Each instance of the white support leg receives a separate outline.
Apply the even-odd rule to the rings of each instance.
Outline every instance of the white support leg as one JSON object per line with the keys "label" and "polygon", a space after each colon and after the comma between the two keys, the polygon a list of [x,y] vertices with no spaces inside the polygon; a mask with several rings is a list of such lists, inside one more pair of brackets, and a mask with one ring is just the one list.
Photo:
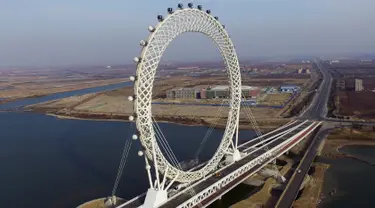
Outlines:
{"label": "white support leg", "polygon": [[[235,149],[238,149],[238,144],[239,130],[239,117],[238,115],[237,124],[236,132],[235,143]],[[240,112],[239,110],[238,112]]]}
{"label": "white support leg", "polygon": [[152,188],[149,188],[147,192],[145,200],[143,205],[142,208],[155,208],[157,207],[166,201],[167,201],[167,191],[165,190],[156,190]]}
{"label": "white support leg", "polygon": [[166,185],[168,170],[167,168],[165,172],[162,179],[162,182],[159,176],[159,172],[158,167],[156,161],[155,144],[153,144],[153,157],[155,172],[155,179],[153,184],[152,181],[152,177],[149,163],[146,157],[145,156],[146,167],[148,175],[150,186],[150,188],[148,189],[144,203],[141,208],[155,208],[167,201],[168,197],[168,191],[167,191],[172,185],[178,177],[178,173],[176,176],[166,187]]}
{"label": "white support leg", "polygon": [[241,155],[238,149],[234,149],[233,152],[234,153],[228,154],[226,155],[225,162],[226,164],[230,164],[240,160],[241,159]]}
{"label": "white support leg", "polygon": [[160,180],[159,175],[158,165],[156,161],[157,161],[155,146],[156,146],[156,141],[152,142],[153,157],[155,172],[157,184],[158,187],[156,188],[159,189],[161,184]]}
{"label": "white support leg", "polygon": [[239,150],[238,149],[238,144],[239,126],[239,121],[238,119],[235,138],[235,140],[234,144],[232,140],[232,144],[231,142],[233,149],[232,147],[232,152],[227,153],[225,160],[226,165],[227,164],[230,164],[240,160],[241,158],[241,154]]}
{"label": "white support leg", "polygon": [[154,188],[152,181],[152,177],[150,169],[151,169],[151,166],[150,166],[148,161],[146,155],[144,156],[145,160],[147,173],[149,181],[150,188]]}

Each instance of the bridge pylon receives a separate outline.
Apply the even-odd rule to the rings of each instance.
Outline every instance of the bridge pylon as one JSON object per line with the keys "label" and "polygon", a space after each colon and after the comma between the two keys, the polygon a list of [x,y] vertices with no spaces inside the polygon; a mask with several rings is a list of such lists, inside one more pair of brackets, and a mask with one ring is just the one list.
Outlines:
{"label": "bridge pylon", "polygon": [[238,141],[239,125],[239,121],[238,119],[235,135],[235,141],[231,143],[231,147],[227,153],[225,157],[225,162],[226,164],[230,164],[239,161],[242,157],[241,153],[238,149]]}

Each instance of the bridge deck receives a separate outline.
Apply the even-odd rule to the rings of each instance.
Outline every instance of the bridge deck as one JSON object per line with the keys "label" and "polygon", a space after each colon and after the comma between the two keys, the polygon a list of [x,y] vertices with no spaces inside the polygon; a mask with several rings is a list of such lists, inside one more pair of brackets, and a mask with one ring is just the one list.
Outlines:
{"label": "bridge deck", "polygon": [[[228,166],[220,172],[220,176],[213,175],[198,183],[189,188],[194,191],[196,193],[198,193],[215,183],[249,162],[255,159],[260,155],[266,152],[263,148],[258,150],[254,154],[248,155],[239,161]],[[180,193],[173,197],[167,202],[160,206],[160,208],[175,208],[191,198],[192,197],[190,193],[189,189],[185,189]],[[269,148],[272,148],[280,144],[298,133],[313,123],[313,122],[309,121],[292,131],[276,139],[269,143]],[[237,182],[242,180],[248,177],[256,171],[263,164],[259,164],[254,167],[237,179],[230,184],[227,184],[230,186],[231,184],[235,186]],[[223,187],[213,195],[206,199],[201,204],[203,207],[209,204],[216,195],[220,195],[220,193],[226,191],[229,187]]]}
{"label": "bridge deck", "polygon": [[290,125],[285,125],[276,130],[266,134],[266,135],[255,138],[245,143],[240,145],[238,149],[239,149],[240,152],[242,152],[247,149],[253,146],[254,146],[262,140],[265,140],[269,138],[274,137],[277,135],[282,133],[294,126],[296,126],[302,123],[304,121],[295,121],[289,124]]}
{"label": "bridge deck", "polygon": [[[235,171],[239,168],[251,161],[255,159],[260,155],[268,151],[264,148],[263,148],[256,151],[249,155],[247,155],[241,160],[226,167],[220,172],[220,176],[216,176],[212,175],[208,177],[200,182],[195,184],[189,189],[182,190],[182,191],[174,196],[168,201],[159,207],[166,208],[174,208],[178,206],[188,200],[192,197],[191,192],[199,193],[211,185]],[[263,140],[270,139],[267,143],[268,148],[270,149],[280,144],[286,140],[290,138],[304,129],[313,123],[312,120],[302,124],[303,121],[295,121],[263,136],[263,138],[256,138],[241,145],[239,149],[243,151],[249,148],[262,146],[258,144]],[[145,194],[143,194],[117,207],[118,208],[131,208],[138,207],[142,205],[145,199]],[[236,181],[240,181],[245,178],[254,173],[263,164],[259,164],[252,168],[241,177],[233,181],[234,186],[236,185]],[[217,191],[214,195],[220,194],[222,192],[228,189],[229,187],[224,188]],[[298,125],[303,124],[294,130],[293,130],[288,133],[284,133],[291,128],[298,126]],[[215,196],[210,196],[205,203],[210,203],[210,199]]]}

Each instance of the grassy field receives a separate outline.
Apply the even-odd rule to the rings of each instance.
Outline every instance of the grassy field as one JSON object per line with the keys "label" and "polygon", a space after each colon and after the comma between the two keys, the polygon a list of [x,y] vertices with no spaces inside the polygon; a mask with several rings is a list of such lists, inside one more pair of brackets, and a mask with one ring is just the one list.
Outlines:
{"label": "grassy field", "polygon": [[264,98],[260,103],[260,104],[272,106],[280,106],[284,104],[292,95],[293,94],[288,93],[278,93],[276,94],[267,94]]}

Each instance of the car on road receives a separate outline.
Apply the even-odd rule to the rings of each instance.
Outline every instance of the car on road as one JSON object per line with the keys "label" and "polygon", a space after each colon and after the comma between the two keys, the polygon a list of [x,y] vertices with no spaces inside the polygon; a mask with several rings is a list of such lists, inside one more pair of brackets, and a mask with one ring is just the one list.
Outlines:
{"label": "car on road", "polygon": [[301,173],[301,169],[299,169],[298,168],[297,173]]}

